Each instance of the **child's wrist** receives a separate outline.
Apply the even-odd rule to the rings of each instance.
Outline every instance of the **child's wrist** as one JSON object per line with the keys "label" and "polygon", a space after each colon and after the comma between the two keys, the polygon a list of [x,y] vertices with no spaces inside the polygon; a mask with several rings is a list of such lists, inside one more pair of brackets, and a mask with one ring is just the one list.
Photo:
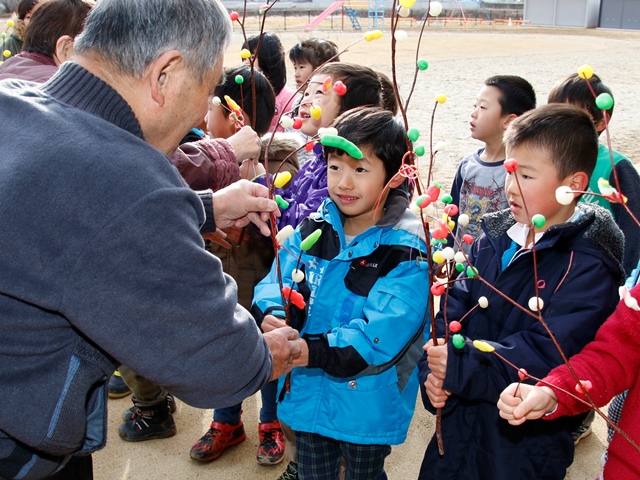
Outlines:
{"label": "child's wrist", "polygon": [[543,390],[547,397],[547,404],[545,416],[550,416],[556,413],[558,406],[558,402],[554,390],[546,386],[541,386],[542,390]]}

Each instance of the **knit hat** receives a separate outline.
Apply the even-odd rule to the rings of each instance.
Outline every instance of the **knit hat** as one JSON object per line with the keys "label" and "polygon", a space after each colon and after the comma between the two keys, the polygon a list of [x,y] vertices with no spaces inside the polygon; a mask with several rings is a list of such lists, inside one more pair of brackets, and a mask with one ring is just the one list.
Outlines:
{"label": "knit hat", "polygon": [[17,10],[19,20],[24,20],[27,15],[34,7],[41,0],[21,0],[19,4]]}

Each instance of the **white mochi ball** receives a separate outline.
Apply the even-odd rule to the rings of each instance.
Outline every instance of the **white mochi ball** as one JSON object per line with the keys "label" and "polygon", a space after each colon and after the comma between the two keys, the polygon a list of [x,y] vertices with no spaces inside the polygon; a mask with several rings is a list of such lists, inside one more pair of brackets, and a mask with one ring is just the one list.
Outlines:
{"label": "white mochi ball", "polygon": [[304,272],[298,269],[294,269],[291,273],[291,277],[292,279],[295,283],[299,283],[303,281],[305,277]]}
{"label": "white mochi ball", "polygon": [[481,308],[485,309],[487,308],[489,303],[487,298],[484,296],[480,296],[478,300],[478,303]]}

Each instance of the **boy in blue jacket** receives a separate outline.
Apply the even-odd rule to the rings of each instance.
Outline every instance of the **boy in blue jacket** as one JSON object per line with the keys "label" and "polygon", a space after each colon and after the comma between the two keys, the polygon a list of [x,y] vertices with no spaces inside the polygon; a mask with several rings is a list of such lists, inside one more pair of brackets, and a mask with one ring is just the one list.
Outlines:
{"label": "boy in blue jacket", "polygon": [[[483,216],[482,234],[472,246],[468,260],[486,281],[516,303],[519,308],[481,281],[461,275],[443,298],[438,320],[439,333],[444,334],[444,321],[462,320],[460,333],[467,341],[458,348],[439,339],[437,347],[432,340],[425,346],[426,356],[419,362],[423,401],[427,409],[442,408],[442,429],[444,456],[440,456],[435,437],[427,447],[419,479],[562,479],[573,459],[574,447],[571,433],[584,417],[570,417],[547,422],[530,422],[524,431],[500,419],[495,405],[502,390],[511,383],[519,381],[519,372],[491,353],[484,353],[469,344],[469,340],[484,340],[494,347],[497,353],[535,377],[542,378],[554,367],[562,363],[561,355],[532,308],[538,309],[567,357],[577,353],[593,339],[598,328],[614,310],[618,301],[617,288],[625,280],[622,265],[623,237],[610,214],[601,207],[578,202],[579,194],[569,192],[555,197],[559,186],[582,192],[586,188],[598,154],[598,137],[589,115],[574,106],[555,104],[533,110],[514,120],[505,134],[507,157],[508,172],[505,185],[510,208]],[[532,216],[542,214],[547,221],[532,229]],[[487,308],[473,308],[479,304]]]}
{"label": "boy in blue jacket", "polygon": [[[299,479],[337,479],[342,456],[346,465],[346,479],[385,479],[384,462],[393,445],[404,442],[413,413],[418,386],[417,362],[427,335],[428,273],[425,256],[426,248],[421,221],[409,210],[406,193],[398,189],[404,178],[396,174],[407,149],[406,132],[389,111],[366,107],[349,111],[337,119],[337,133],[359,147],[364,157],[358,160],[342,149],[326,147],[329,198],[322,203],[317,212],[305,219],[279,252],[284,287],[293,285],[306,301],[303,308],[291,306],[291,322],[301,333],[302,357],[293,360],[289,389],[284,378],[280,385],[279,418],[295,431]],[[252,312],[266,331],[285,325],[280,287],[274,265],[268,276],[256,287]],[[303,253],[298,266],[301,242],[317,229],[322,232],[317,243]],[[295,268],[304,272],[304,280],[291,273]]]}

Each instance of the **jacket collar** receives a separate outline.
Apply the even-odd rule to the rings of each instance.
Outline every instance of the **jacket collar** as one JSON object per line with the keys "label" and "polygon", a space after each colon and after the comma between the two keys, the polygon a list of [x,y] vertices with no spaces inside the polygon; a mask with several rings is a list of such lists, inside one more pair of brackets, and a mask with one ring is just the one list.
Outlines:
{"label": "jacket collar", "polygon": [[[416,216],[407,210],[408,202],[406,193],[393,188],[390,192],[385,205],[385,215],[372,227],[357,235],[357,243],[360,243],[365,236],[369,242],[380,242],[383,231],[389,227],[400,228],[404,228],[411,232],[414,232],[424,241],[424,236],[421,229],[418,229],[419,222]],[[318,211],[309,216],[311,219],[322,220],[330,224],[335,231],[343,232],[339,235],[344,235],[343,227],[345,218],[330,197],[323,201]],[[415,220],[416,224],[409,226],[407,223],[408,219]]]}
{"label": "jacket collar", "polygon": [[[624,281],[624,270],[622,266],[622,261],[624,249],[624,236],[615,223],[609,211],[594,204],[578,203],[576,209],[584,213],[576,220],[554,225],[549,228],[540,242],[536,245],[537,249],[551,247],[564,237],[580,237],[605,251],[607,255],[614,263],[620,272],[620,280]],[[508,208],[500,211],[486,214],[482,218],[482,227],[487,236],[493,239],[505,235],[508,229],[517,222]]]}
{"label": "jacket collar", "polygon": [[29,59],[41,64],[51,66],[56,66],[55,61],[48,56],[40,53],[34,52],[28,52],[24,51],[16,56],[23,58]]}
{"label": "jacket collar", "polygon": [[56,74],[46,83],[40,87],[41,91],[64,103],[97,116],[118,127],[131,133],[139,138],[144,139],[140,125],[133,111],[126,101],[109,85],[79,65],[71,62],[64,62]]}

